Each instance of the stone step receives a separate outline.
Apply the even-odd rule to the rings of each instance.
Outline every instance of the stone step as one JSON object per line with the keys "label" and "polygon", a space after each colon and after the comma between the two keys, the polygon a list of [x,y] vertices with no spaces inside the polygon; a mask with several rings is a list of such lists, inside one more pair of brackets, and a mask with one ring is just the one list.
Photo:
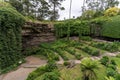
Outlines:
{"label": "stone step", "polygon": [[41,64],[43,65],[37,64],[36,65],[34,64],[35,65],[29,64],[24,64],[26,65],[22,65],[21,67],[26,68],[40,68],[38,67],[43,66],[47,64]]}

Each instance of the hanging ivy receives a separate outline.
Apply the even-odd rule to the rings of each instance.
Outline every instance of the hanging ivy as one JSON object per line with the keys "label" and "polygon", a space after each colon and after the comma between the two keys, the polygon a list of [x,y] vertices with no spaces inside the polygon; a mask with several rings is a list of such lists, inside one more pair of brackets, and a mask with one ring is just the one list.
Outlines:
{"label": "hanging ivy", "polygon": [[[25,21],[23,16],[20,14],[13,8],[8,4],[6,3],[4,3],[4,5],[0,5],[0,70],[2,70],[11,66],[12,65],[16,64],[17,63],[21,60],[22,56],[21,55],[21,30],[23,29],[21,29]],[[0,3],[1,4],[3,4],[3,3],[4,2]]]}
{"label": "hanging ivy", "polygon": [[87,21],[86,22],[82,22],[82,24],[80,21],[76,21],[72,20],[74,21],[67,21],[54,24],[56,35],[57,38],[65,37],[69,38],[67,37],[73,36],[77,36],[75,35],[79,36],[84,35],[89,35],[90,33],[90,29],[89,25]]}

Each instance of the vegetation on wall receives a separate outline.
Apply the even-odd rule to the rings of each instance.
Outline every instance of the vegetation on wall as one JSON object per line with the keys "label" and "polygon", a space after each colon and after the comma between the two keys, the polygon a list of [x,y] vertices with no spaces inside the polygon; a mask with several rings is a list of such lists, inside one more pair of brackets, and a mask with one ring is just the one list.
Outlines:
{"label": "vegetation on wall", "polygon": [[15,66],[15,64],[19,64],[20,59],[21,61],[21,56],[20,51],[21,53],[21,27],[23,26],[24,22],[25,21],[23,16],[20,14],[13,8],[8,4],[6,3],[4,3],[6,5],[1,5],[4,4],[2,3],[4,2],[0,3],[0,71],[5,69],[13,65]]}
{"label": "vegetation on wall", "polygon": [[[71,36],[75,35],[79,35],[79,33],[82,35],[89,35],[90,29],[89,30],[88,22],[86,21],[81,23],[80,21],[76,21],[72,20],[73,21],[68,21],[57,23],[54,25],[56,33],[55,33],[57,38],[64,37],[68,35],[69,33]],[[68,29],[67,31],[68,27],[70,27],[70,28],[69,32]]]}
{"label": "vegetation on wall", "polygon": [[105,21],[102,27],[102,36],[113,38],[120,38],[120,30],[119,32],[120,29],[120,25],[119,27],[120,23],[120,15],[116,15],[118,16],[110,17],[111,20],[110,20],[106,22]]}

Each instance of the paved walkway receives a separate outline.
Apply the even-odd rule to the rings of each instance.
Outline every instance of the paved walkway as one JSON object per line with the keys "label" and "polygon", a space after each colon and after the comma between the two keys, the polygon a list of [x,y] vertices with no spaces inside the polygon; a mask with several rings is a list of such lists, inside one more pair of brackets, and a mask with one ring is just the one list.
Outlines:
{"label": "paved walkway", "polygon": [[[0,80],[26,80],[27,76],[28,78],[29,73],[30,73],[35,70],[35,69],[39,67],[47,64],[47,61],[45,60],[41,60],[40,58],[32,56],[30,56],[26,58],[26,60],[27,62],[23,64],[16,70],[8,73],[4,75],[2,75],[0,76]],[[120,52],[112,53],[108,53],[110,52],[106,53],[100,56],[96,57],[91,57],[91,59],[95,60],[99,60],[103,57],[101,56],[115,56],[119,54],[120,54]],[[57,62],[57,64],[63,64],[64,63],[64,59],[63,61],[62,57],[58,56],[60,57],[60,61]],[[81,62],[81,60],[73,60],[75,64],[80,64]]]}
{"label": "paved walkway", "polygon": [[9,72],[10,73],[5,74],[0,76],[0,80],[26,80],[26,79],[29,74],[30,73],[36,69],[37,68],[46,64],[48,62],[45,60],[41,60],[40,58],[32,56],[30,56],[26,58],[26,60],[27,62],[21,65],[17,70]]}

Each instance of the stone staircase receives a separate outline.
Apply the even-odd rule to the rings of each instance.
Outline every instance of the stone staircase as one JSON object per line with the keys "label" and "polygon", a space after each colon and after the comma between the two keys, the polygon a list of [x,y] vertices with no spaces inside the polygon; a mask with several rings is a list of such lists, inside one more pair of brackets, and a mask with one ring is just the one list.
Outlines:
{"label": "stone staircase", "polygon": [[51,42],[55,40],[54,29],[52,25],[48,24],[34,23],[30,22],[26,22],[26,23],[22,29],[22,37],[23,49],[26,48],[31,47],[35,47],[39,46],[40,43],[45,42]]}

